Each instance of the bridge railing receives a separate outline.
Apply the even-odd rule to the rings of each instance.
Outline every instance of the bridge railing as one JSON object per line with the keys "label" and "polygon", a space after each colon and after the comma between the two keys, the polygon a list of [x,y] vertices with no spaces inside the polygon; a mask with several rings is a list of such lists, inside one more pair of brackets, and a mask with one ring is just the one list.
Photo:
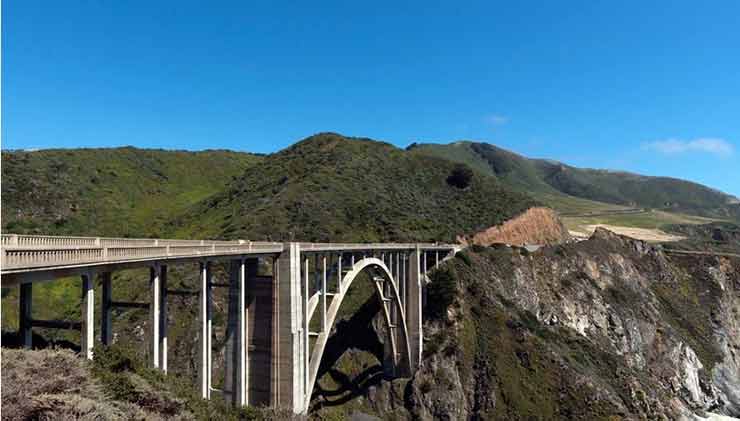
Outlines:
{"label": "bridge railing", "polygon": [[98,239],[94,237],[59,236],[26,235],[14,234],[2,234],[2,246],[43,247],[70,246],[76,246],[80,247],[91,246],[97,246]]}
{"label": "bridge railing", "polygon": [[91,237],[69,236],[54,236],[34,235],[12,234],[2,234],[0,244],[4,247],[37,247],[41,248],[58,247],[114,247],[118,246],[125,247],[151,246],[174,245],[232,245],[245,244],[244,240],[225,241],[217,240],[191,240],[169,239],[149,239],[127,238]]}
{"label": "bridge railing", "polygon": [[343,243],[311,243],[305,242],[300,244],[301,251],[353,251],[370,251],[411,250],[416,248],[417,246],[425,250],[451,250],[455,248],[455,245],[432,243]]}
{"label": "bridge railing", "polygon": [[243,253],[273,253],[282,251],[282,243],[268,242],[254,242],[242,240],[227,241],[209,240],[151,239],[93,237],[28,235],[19,234],[2,234],[1,239],[0,262],[3,272],[8,271],[60,266],[71,266],[89,264],[114,263],[162,258],[172,258],[238,254]]}
{"label": "bridge railing", "polygon": [[244,253],[279,253],[282,249],[282,243],[245,243],[230,245],[178,245],[144,246],[92,247],[53,247],[49,248],[29,247],[2,247],[2,271],[85,264],[118,263],[128,261],[169,258],[228,255]]}
{"label": "bridge railing", "polygon": [[96,262],[104,260],[104,249],[100,248],[75,248],[53,249],[24,249],[5,249],[3,255],[3,269],[11,269],[17,267],[33,267],[44,266],[56,263],[76,264],[77,263]]}
{"label": "bridge railing", "polygon": [[[283,244],[276,242],[256,242],[241,240],[228,241],[206,240],[150,239],[65,236],[53,236],[10,234],[2,234],[1,264],[3,272],[30,270],[47,267],[74,266],[89,264],[118,263],[129,261],[154,260],[161,258],[180,258],[258,253],[280,253],[283,249]],[[300,243],[301,252],[378,252],[396,250],[410,250],[420,247],[425,250],[450,250],[456,246],[426,243]]]}

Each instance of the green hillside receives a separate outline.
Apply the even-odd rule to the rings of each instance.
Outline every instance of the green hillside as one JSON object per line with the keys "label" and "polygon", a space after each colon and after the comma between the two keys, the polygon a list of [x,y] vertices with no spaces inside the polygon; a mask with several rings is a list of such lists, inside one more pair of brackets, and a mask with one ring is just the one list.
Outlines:
{"label": "green hillside", "polygon": [[539,160],[535,162],[546,182],[556,189],[564,193],[593,200],[629,206],[646,207],[709,217],[739,217],[737,206],[731,204],[736,200],[727,194],[693,182],[667,177],[651,177],[631,173],[577,168],[558,163]]}
{"label": "green hillside", "polygon": [[448,180],[457,165],[451,161],[408,152],[387,144],[366,139],[348,138],[335,134],[327,133],[313,136],[266,158],[248,169],[223,192],[203,201],[177,222],[174,229],[178,236],[190,236],[202,233],[209,237],[264,239],[279,240],[292,239],[316,241],[384,241],[405,240],[450,241],[458,235],[499,223],[535,204],[528,196],[514,192],[488,175],[471,172],[472,179],[467,187],[454,186]]}
{"label": "green hillside", "polygon": [[537,198],[562,212],[589,212],[630,207],[652,208],[716,218],[740,218],[740,206],[733,197],[699,184],[667,177],[652,177],[623,172],[577,168],[553,161],[527,158],[489,144],[469,142],[457,142],[448,145],[426,144],[411,146],[410,150],[417,154],[443,157],[467,164],[496,177],[504,183],[518,190],[529,192]]}
{"label": "green hillside", "polygon": [[541,177],[537,167],[532,160],[489,144],[468,142],[455,142],[450,144],[414,144],[409,147],[409,151],[417,154],[435,156],[465,164],[481,172],[495,177],[516,190],[528,193],[547,205],[561,212],[584,212],[617,209],[622,207],[564,194],[546,183]]}
{"label": "green hillside", "polygon": [[189,206],[223,189],[230,180],[262,158],[251,154],[217,150],[197,152],[136,149],[131,147],[106,149],[81,149],[2,152],[2,219],[4,231],[28,233],[122,236],[158,236],[163,234],[161,227]]}
{"label": "green hillside", "polygon": [[[278,153],[262,157],[222,151],[196,153],[140,150],[134,148],[3,153],[3,230],[55,234],[205,238],[284,239],[338,241],[383,241],[404,240],[453,241],[456,235],[501,222],[536,203],[530,197],[511,191],[492,177],[474,173],[466,186],[447,178],[456,173],[457,165],[445,160],[412,154],[384,143],[363,139],[349,139],[333,134],[316,135]],[[170,326],[172,372],[191,373],[194,367],[197,297],[176,298],[170,308],[173,322]],[[79,278],[71,278],[40,284],[34,287],[34,316],[43,319],[77,319],[79,315]],[[146,269],[115,272],[114,283],[128,286],[115,292],[118,300],[142,302],[149,300]],[[135,309],[119,314],[119,344],[142,353],[147,349],[143,338],[133,330],[146,322],[147,313]],[[174,289],[197,289],[197,268],[193,264],[172,266],[168,275]],[[2,324],[7,331],[17,327],[18,288],[3,289]],[[79,332],[37,329],[35,342],[79,343]],[[216,320],[223,320],[226,296],[216,293]]]}

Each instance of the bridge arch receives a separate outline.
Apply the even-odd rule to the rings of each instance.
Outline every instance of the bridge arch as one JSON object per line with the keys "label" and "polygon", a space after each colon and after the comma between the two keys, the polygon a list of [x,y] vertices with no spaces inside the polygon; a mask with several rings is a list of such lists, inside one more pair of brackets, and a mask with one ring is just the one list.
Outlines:
{"label": "bridge arch", "polygon": [[[410,359],[411,351],[404,304],[400,295],[398,281],[393,276],[383,260],[373,257],[366,257],[356,262],[340,281],[339,291],[332,299],[326,314],[327,320],[325,332],[320,332],[309,355],[308,374],[308,380],[305,391],[305,400],[304,409],[308,409],[324,351],[339,311],[347,292],[355,280],[363,273],[368,273],[373,284],[376,292],[380,299],[384,322],[390,345],[395,369],[405,373],[410,373],[411,365]],[[320,297],[318,292],[310,300],[307,314],[310,321],[319,303]],[[387,283],[388,287],[389,297],[384,296],[383,285]],[[393,321],[392,308],[395,308],[396,320]]]}

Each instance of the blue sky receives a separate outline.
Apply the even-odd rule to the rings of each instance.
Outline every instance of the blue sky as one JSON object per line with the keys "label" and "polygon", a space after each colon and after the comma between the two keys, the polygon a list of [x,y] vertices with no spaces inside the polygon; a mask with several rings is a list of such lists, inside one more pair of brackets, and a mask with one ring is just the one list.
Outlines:
{"label": "blue sky", "polygon": [[740,1],[640,1],[402,2],[72,1],[5,0],[2,12],[2,145],[3,149],[134,145],[141,147],[190,149],[221,148],[270,153],[318,131],[330,131],[388,141],[403,147],[413,142],[486,141],[530,156],[552,158],[579,166],[617,169],[687,178],[740,196]]}

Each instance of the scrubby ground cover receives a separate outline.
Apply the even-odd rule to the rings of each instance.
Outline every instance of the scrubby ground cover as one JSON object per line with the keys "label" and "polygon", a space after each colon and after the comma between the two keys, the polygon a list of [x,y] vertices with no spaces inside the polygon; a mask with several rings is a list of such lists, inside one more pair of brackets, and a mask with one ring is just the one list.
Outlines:
{"label": "scrubby ground cover", "polygon": [[34,351],[2,349],[2,411],[4,420],[197,420],[215,419],[224,420],[288,420],[293,418],[289,413],[256,408],[235,409],[217,396],[209,402],[199,398],[189,381],[176,375],[163,376],[160,372],[148,368],[134,355],[116,347],[103,349],[96,347],[92,363],[82,359],[70,350],[51,349]]}
{"label": "scrubby ground cover", "polygon": [[167,234],[162,226],[190,206],[223,189],[226,183],[262,158],[252,154],[218,150],[197,152],[154,150],[127,147],[104,149],[65,149],[33,151],[2,151],[2,220],[4,232],[106,236],[157,237]]}

